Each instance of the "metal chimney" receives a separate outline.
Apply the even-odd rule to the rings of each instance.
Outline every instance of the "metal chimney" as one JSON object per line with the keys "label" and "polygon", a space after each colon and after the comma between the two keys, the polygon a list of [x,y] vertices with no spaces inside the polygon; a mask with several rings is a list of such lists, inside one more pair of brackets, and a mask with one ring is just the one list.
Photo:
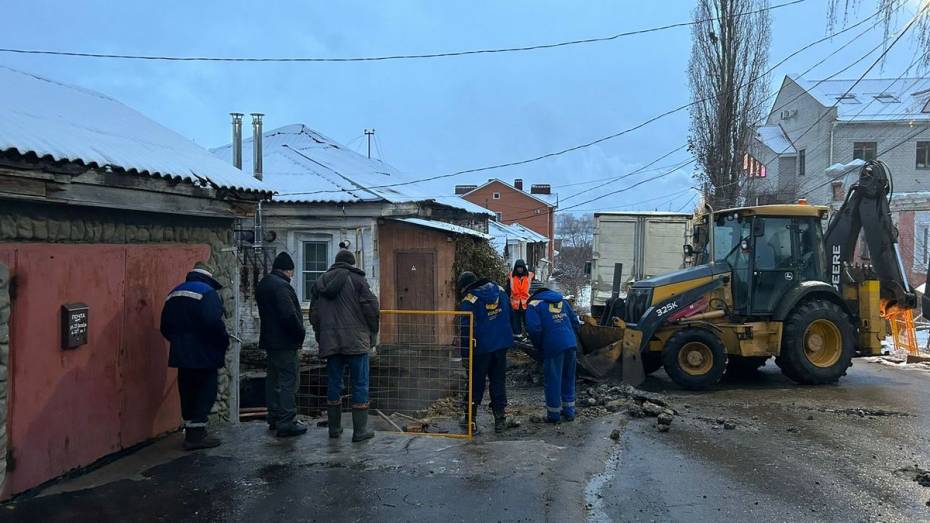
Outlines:
{"label": "metal chimney", "polygon": [[230,114],[232,118],[232,163],[236,168],[241,170],[242,166],[242,113],[236,113],[234,112]]}
{"label": "metal chimney", "polygon": [[263,167],[262,162],[262,121],[263,113],[251,113],[252,118],[253,138],[253,175],[257,180],[262,180],[263,176],[262,171]]}

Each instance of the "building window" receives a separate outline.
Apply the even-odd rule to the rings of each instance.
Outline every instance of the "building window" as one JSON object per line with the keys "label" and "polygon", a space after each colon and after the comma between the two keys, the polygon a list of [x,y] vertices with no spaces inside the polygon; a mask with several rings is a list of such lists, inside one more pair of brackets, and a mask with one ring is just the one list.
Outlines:
{"label": "building window", "polygon": [[916,168],[921,169],[930,169],[930,141],[917,141],[916,158]]}
{"label": "building window", "polygon": [[804,176],[806,172],[806,149],[802,149],[798,151],[798,176]]}
{"label": "building window", "polygon": [[501,198],[501,194],[499,192],[495,192],[491,195],[494,200],[498,200]]}
{"label": "building window", "polygon": [[853,159],[858,159],[866,161],[876,160],[877,154],[877,142],[854,142],[853,147]]}
{"label": "building window", "polygon": [[502,214],[502,212],[495,212],[495,220],[502,223],[503,219]]}
{"label": "building window", "polygon": [[308,302],[311,298],[311,290],[315,282],[327,269],[329,258],[329,241],[306,241],[302,243],[303,247],[303,264],[302,268],[303,288],[303,300]]}
{"label": "building window", "polygon": [[744,154],[743,163],[744,174],[749,177],[757,177],[762,178],[766,177],[766,168],[765,164],[749,154]]}

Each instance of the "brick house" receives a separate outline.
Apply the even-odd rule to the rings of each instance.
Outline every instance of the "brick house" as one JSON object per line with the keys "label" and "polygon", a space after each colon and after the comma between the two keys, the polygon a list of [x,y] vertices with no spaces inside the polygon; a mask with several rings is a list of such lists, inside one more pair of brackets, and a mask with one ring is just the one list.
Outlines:
{"label": "brick house", "polygon": [[[891,204],[893,215],[899,227],[902,255],[913,285],[925,282],[928,257],[927,237],[930,233],[930,78],[843,80],[810,81],[786,75],[765,125],[759,127],[745,163],[752,184],[753,204],[792,202],[804,197],[812,203],[840,207],[845,196],[845,189],[858,177],[858,170],[841,168],[854,160],[880,159],[888,165],[893,176],[895,194]],[[866,262],[868,254],[862,251],[859,258]]]}
{"label": "brick house", "polygon": [[533,268],[543,277],[551,273],[555,250],[555,211],[558,206],[558,195],[552,193],[550,184],[532,184],[528,193],[524,189],[524,180],[516,179],[512,185],[497,179],[492,179],[480,186],[470,185],[459,185],[455,187],[455,193],[468,201],[488,209],[495,213],[496,220],[506,225],[519,224],[547,238],[548,244],[545,257],[536,261]]}

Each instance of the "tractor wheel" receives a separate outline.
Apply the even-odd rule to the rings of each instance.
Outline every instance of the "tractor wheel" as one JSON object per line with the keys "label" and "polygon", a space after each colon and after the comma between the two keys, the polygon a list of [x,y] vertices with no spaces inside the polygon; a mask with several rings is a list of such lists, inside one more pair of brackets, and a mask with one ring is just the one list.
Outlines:
{"label": "tractor wheel", "polygon": [[822,300],[812,300],[799,305],[784,322],[782,344],[780,354],[776,361],[785,376],[800,384],[822,384],[836,382],[850,366],[855,346],[855,330],[846,313],[837,305],[831,302]]}
{"label": "tractor wheel", "polygon": [[648,375],[653,373],[660,369],[663,365],[661,352],[648,351],[643,354],[642,359],[645,374]]}
{"label": "tractor wheel", "polygon": [[728,356],[726,374],[729,376],[741,377],[754,375],[758,370],[766,364],[768,357],[750,357]]}
{"label": "tractor wheel", "polygon": [[672,335],[662,352],[662,359],[665,370],[674,382],[686,389],[699,390],[708,388],[719,382],[725,371],[727,357],[724,345],[718,337],[711,331],[699,328],[686,328]]}

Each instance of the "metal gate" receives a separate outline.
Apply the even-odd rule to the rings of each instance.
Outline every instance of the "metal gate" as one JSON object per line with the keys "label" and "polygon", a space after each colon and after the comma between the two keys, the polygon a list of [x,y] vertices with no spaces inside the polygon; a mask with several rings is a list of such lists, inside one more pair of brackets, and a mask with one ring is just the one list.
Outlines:
{"label": "metal gate", "polygon": [[[8,261],[16,285],[11,314],[8,442],[12,465],[5,486],[6,494],[14,494],[32,488],[73,468],[88,465],[101,457],[179,427],[180,418],[174,369],[167,369],[167,345],[157,330],[164,296],[180,281],[195,261],[209,256],[208,245],[91,245],[1,244],[0,260]],[[88,343],[70,351],[61,349],[61,305],[68,303],[85,303],[88,307]]]}

